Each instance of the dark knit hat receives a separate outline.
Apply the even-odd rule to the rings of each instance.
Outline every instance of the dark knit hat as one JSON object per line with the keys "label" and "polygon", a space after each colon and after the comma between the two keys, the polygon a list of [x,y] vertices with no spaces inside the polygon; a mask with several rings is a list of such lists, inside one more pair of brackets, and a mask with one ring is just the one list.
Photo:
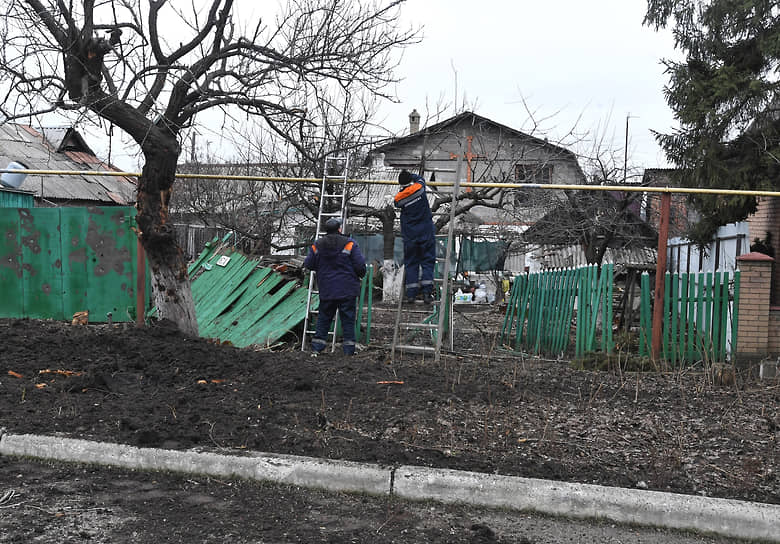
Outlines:
{"label": "dark knit hat", "polygon": [[336,217],[332,217],[326,221],[325,225],[325,229],[326,233],[332,233],[336,232],[341,228],[342,224],[342,220]]}
{"label": "dark knit hat", "polygon": [[412,181],[412,175],[408,171],[404,169],[399,174],[398,179],[398,183],[402,185],[406,185],[411,183]]}

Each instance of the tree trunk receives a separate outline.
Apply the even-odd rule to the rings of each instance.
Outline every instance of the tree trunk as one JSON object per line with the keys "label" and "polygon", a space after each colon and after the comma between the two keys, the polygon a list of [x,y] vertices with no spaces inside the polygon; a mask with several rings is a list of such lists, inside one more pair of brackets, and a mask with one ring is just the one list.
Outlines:
{"label": "tree trunk", "polygon": [[383,264],[382,268],[383,278],[383,301],[388,301],[392,302],[397,301],[403,290],[401,283],[401,268],[396,266],[394,262],[394,245],[395,235],[394,231],[395,217],[395,208],[391,205],[387,205],[382,211],[381,219],[383,234]]}
{"label": "tree trunk", "polygon": [[153,149],[144,149],[145,163],[141,176],[138,181],[137,199],[138,221],[141,242],[145,250],[152,274],[153,301],[160,319],[168,319],[175,323],[182,332],[194,336],[198,336],[198,328],[191,288],[189,281],[184,254],[178,244],[173,226],[169,223],[168,207],[175,176],[179,148],[176,138],[165,138],[165,145],[158,145]]}
{"label": "tree trunk", "polygon": [[395,211],[393,205],[387,205],[382,211],[381,219],[383,235],[383,259],[392,261],[394,258],[394,244],[395,236],[394,232],[395,216]]}

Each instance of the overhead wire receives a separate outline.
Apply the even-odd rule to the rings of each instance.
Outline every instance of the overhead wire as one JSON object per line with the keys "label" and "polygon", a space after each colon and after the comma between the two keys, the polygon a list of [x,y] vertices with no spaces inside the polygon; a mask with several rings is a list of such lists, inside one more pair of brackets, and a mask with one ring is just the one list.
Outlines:
{"label": "overhead wire", "polygon": [[[472,182],[460,183],[460,187],[484,188],[559,190],[612,191],[684,194],[708,194],[742,196],[780,197],[780,191],[670,187],[658,187],[639,185],[603,185],[551,184]],[[175,173],[176,179],[197,179],[280,182],[285,183],[320,183],[320,178],[307,178],[211,174]],[[103,171],[43,170],[24,169],[0,169],[0,173],[10,173],[32,175],[64,175],[87,176],[141,177],[141,172]],[[372,185],[397,185],[397,180],[347,179],[348,183]],[[426,184],[435,187],[454,187],[454,182],[433,181]]]}

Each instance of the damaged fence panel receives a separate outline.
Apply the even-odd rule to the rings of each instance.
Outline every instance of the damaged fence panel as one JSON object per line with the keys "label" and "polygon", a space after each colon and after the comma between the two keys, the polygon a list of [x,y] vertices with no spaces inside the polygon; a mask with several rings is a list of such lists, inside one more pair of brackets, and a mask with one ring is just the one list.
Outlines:
{"label": "damaged fence panel", "polygon": [[248,257],[232,249],[226,242],[215,239],[209,243],[201,254],[189,268],[193,294],[200,335],[241,347],[256,345],[264,346],[273,343],[305,319],[307,290],[301,287],[296,278],[288,278],[271,268],[261,266],[259,260]]}

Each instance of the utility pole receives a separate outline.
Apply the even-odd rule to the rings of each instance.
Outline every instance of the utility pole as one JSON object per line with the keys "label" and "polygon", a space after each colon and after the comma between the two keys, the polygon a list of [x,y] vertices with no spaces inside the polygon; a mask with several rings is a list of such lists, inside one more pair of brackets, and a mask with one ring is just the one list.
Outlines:
{"label": "utility pole", "polygon": [[629,132],[629,119],[632,117],[629,111],[626,117],[625,136],[624,159],[624,169],[623,182],[625,185],[627,178],[627,160],[628,154]]}

